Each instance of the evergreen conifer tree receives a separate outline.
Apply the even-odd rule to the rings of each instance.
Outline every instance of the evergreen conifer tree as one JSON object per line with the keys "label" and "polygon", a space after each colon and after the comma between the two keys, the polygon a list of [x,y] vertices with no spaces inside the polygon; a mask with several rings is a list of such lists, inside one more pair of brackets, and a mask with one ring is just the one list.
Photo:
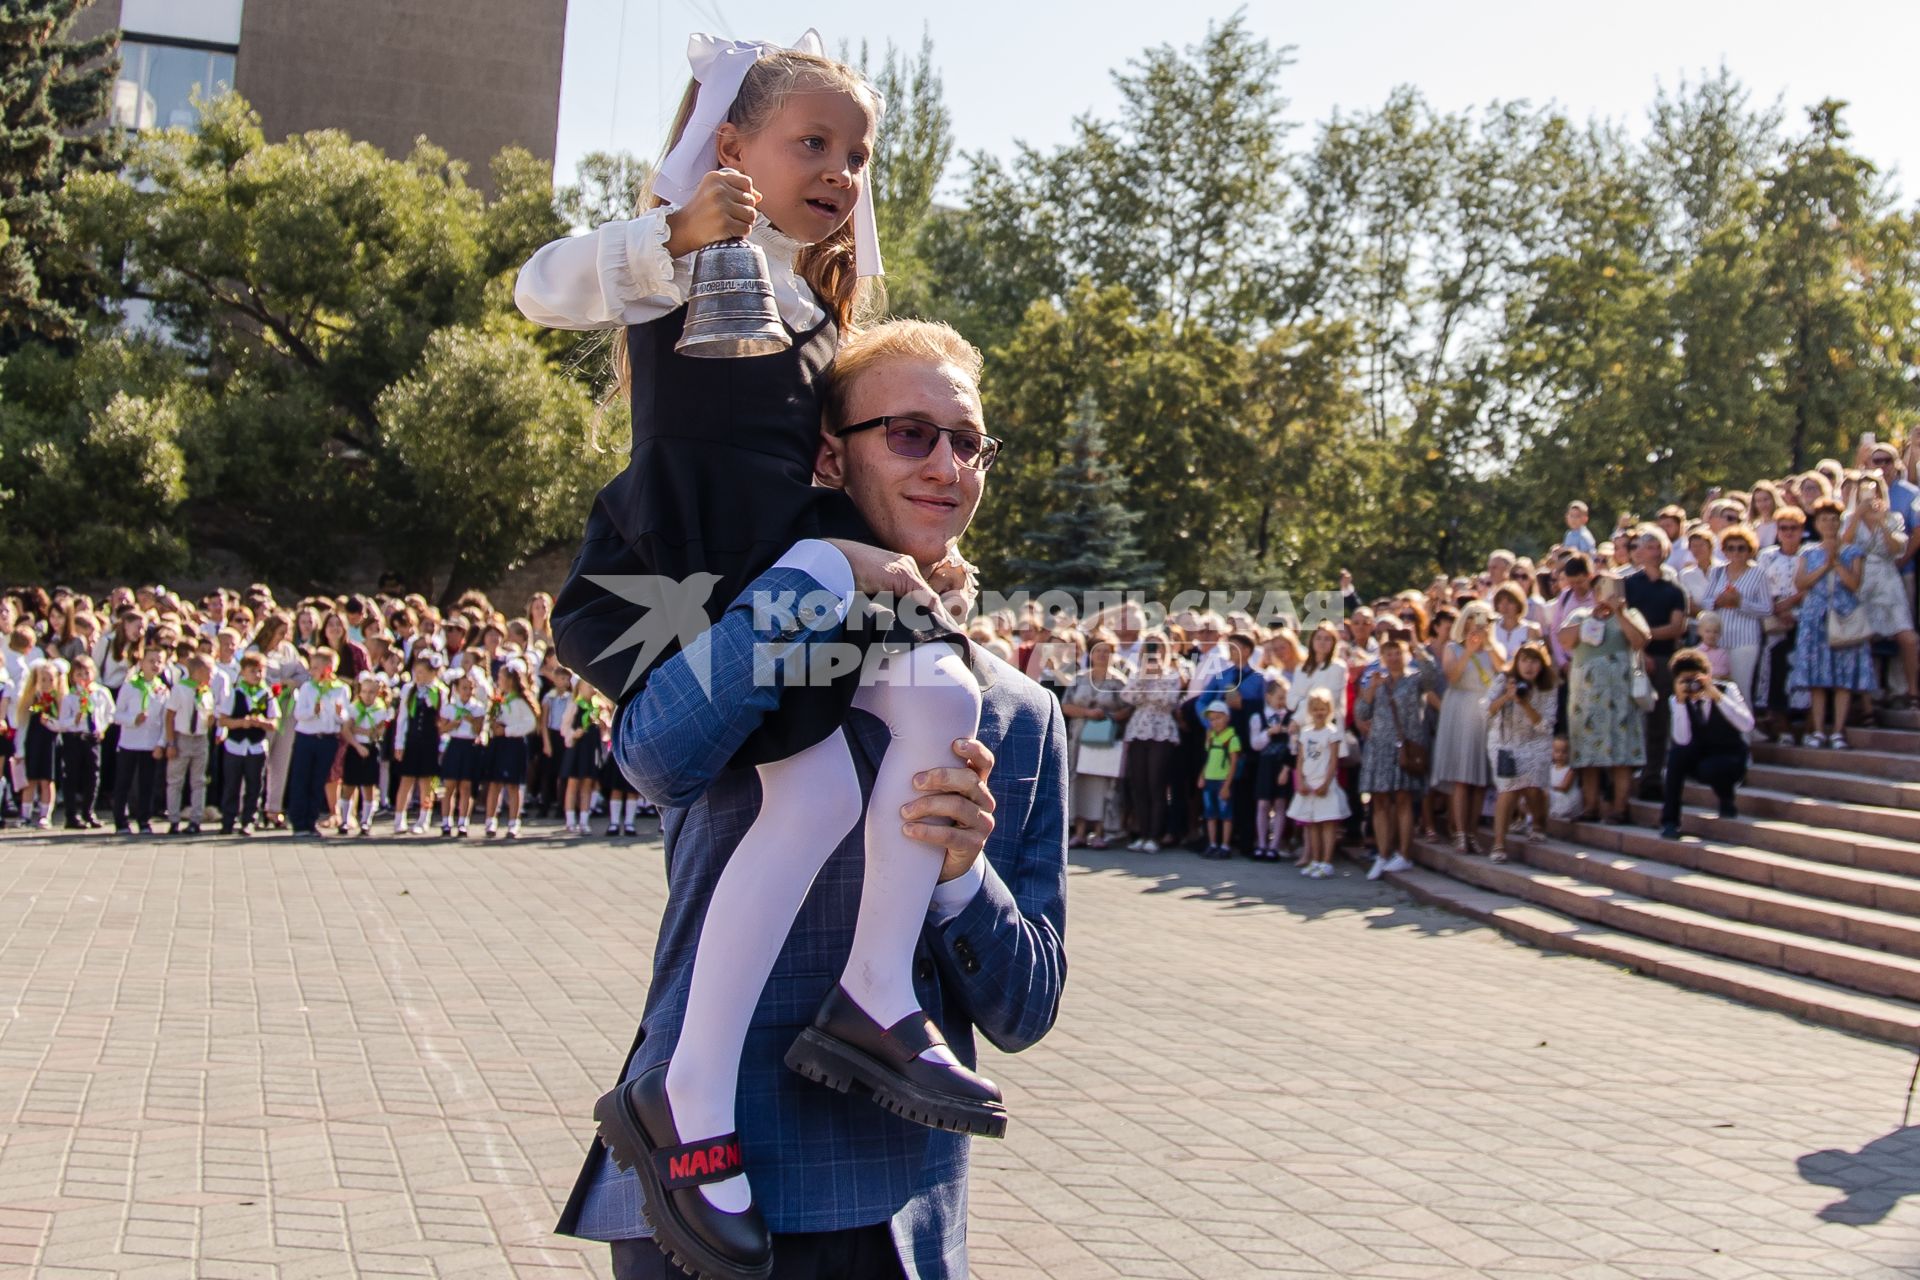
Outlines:
{"label": "evergreen conifer tree", "polygon": [[95,276],[69,244],[57,197],[70,175],[114,165],[114,136],[103,126],[117,69],[117,32],[76,44],[65,37],[69,21],[87,0],[0,0],[0,357],[32,338],[69,342],[97,291]]}
{"label": "evergreen conifer tree", "polygon": [[1108,458],[1103,423],[1091,391],[1082,395],[1068,433],[1065,456],[1048,481],[1052,508],[1038,529],[1026,538],[1030,553],[1009,559],[1009,567],[1030,589],[1061,590],[1080,595],[1093,591],[1127,590],[1146,587],[1160,567],[1143,559],[1135,530],[1141,515],[1127,507],[1127,480]]}

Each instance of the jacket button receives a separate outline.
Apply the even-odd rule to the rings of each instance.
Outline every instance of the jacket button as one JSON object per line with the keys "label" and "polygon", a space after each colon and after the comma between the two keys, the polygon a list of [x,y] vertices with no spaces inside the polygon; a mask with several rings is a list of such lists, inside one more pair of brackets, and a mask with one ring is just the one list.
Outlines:
{"label": "jacket button", "polygon": [[917,962],[914,967],[914,976],[917,981],[926,982],[932,980],[934,973],[932,964],[924,959]]}

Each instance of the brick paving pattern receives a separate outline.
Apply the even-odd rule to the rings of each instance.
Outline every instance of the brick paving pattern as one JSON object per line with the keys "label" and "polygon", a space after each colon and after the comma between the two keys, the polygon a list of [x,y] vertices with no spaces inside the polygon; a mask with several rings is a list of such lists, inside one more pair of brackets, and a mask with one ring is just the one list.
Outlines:
{"label": "brick paving pattern", "polygon": [[[972,1261],[978,1277],[1232,1276],[1681,1278],[1920,1275],[1920,1127],[1899,1127],[1913,1054],[1576,959],[1536,953],[1354,874],[1308,883],[1279,868],[1103,853],[1082,858],[1071,883],[1069,988],[1060,1027],[1032,1053],[986,1062],[1007,1091],[1015,1122],[1005,1143],[975,1142]],[[0,837],[0,1276],[200,1278],[606,1276],[605,1250],[548,1234],[591,1127],[586,1117],[630,1039],[662,891],[658,844],[520,843],[46,840]],[[631,885],[627,904],[603,891],[609,875]]]}

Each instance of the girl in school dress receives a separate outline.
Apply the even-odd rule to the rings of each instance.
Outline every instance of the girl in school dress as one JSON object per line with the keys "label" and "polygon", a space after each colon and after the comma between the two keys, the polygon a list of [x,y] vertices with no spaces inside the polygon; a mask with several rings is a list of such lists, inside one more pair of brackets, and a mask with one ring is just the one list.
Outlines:
{"label": "girl in school dress", "polygon": [[482,748],[486,730],[488,699],[481,690],[479,672],[474,668],[458,668],[450,673],[448,697],[443,704],[439,727],[445,742],[440,764],[440,777],[445,786],[441,828],[442,836],[467,837],[476,784],[485,785]]}
{"label": "girl in school dress", "polygon": [[1351,815],[1349,801],[1337,777],[1339,762],[1347,753],[1346,730],[1334,717],[1334,695],[1318,687],[1310,692],[1304,704],[1309,724],[1299,731],[1294,776],[1294,795],[1287,812],[1288,819],[1306,827],[1308,860],[1300,871],[1308,877],[1323,878],[1334,874],[1331,862],[1342,823]]}
{"label": "girl in school dress", "polygon": [[67,663],[60,659],[41,658],[27,666],[12,708],[12,721],[22,758],[26,785],[20,798],[22,825],[44,829],[50,826],[59,739],[57,728],[61,702],[67,695]]}
{"label": "girl in school dress", "polygon": [[381,748],[386,729],[394,714],[387,700],[384,681],[377,670],[369,668],[361,673],[356,682],[356,696],[348,705],[346,754],[342,763],[340,829],[344,835],[358,805],[358,835],[369,836],[380,793]]}
{"label": "girl in school dress", "polygon": [[394,836],[407,831],[406,815],[413,796],[418,792],[418,816],[411,828],[412,835],[424,835],[430,819],[434,796],[434,780],[440,776],[440,717],[450,693],[438,676],[442,659],[437,651],[423,647],[417,651],[412,664],[413,678],[403,689],[395,707],[394,763],[400,779],[394,802]]}
{"label": "girl in school dress", "polygon": [[[865,169],[881,104],[859,73],[824,56],[813,33],[806,51],[695,36],[689,50],[695,78],[641,216],[545,246],[521,271],[515,297],[529,318],[557,327],[622,329],[634,442],[630,468],[598,495],[573,572],[554,609],[557,652],[582,677],[626,701],[647,676],[639,643],[651,605],[602,586],[653,574],[683,584],[710,574],[706,606],[712,619],[783,555],[834,557],[809,539],[877,540],[843,492],[812,485],[827,372],[853,317],[862,279],[880,271]],[[754,1008],[817,871],[861,817],[864,802],[842,727],[849,705],[874,713],[891,729],[890,743],[865,805],[865,879],[853,951],[817,1022],[795,1044],[788,1063],[816,1080],[839,1074],[856,1040],[928,1025],[912,986],[913,951],[940,867],[897,821],[917,770],[952,762],[951,742],[977,732],[981,690],[959,629],[942,620],[916,636],[899,636],[903,680],[793,687],[733,761],[759,769],[762,806],[708,895],[686,1008],[670,1059],[601,1100],[602,1135],[618,1165],[637,1168],[656,1238],[697,1267],[728,1271],[719,1240],[766,1237],[743,1176],[731,1171],[702,1185],[665,1187],[652,1155],[687,1142],[730,1142],[741,1055]],[[678,354],[695,248],[742,234],[765,251],[789,350],[748,358],[698,360]],[[885,1106],[922,1123],[998,1136],[1006,1121],[998,1090],[937,1043],[897,1064],[861,1055],[859,1081]],[[956,464],[985,469],[997,444],[906,419],[880,426],[895,453],[953,447]],[[967,580],[962,561],[948,568],[954,587]],[[660,661],[677,650],[661,636]]]}
{"label": "girl in school dress", "polygon": [[540,713],[529,696],[527,668],[518,658],[506,661],[500,668],[491,729],[491,774],[487,793],[485,834],[488,839],[497,837],[496,815],[503,798],[508,811],[507,838],[519,838],[522,806],[530,756],[530,744],[539,727]]}
{"label": "girl in school dress", "polygon": [[584,678],[575,678],[566,718],[561,728],[562,746],[560,772],[567,833],[587,835],[594,795],[600,779],[601,758],[611,720],[610,706]]}

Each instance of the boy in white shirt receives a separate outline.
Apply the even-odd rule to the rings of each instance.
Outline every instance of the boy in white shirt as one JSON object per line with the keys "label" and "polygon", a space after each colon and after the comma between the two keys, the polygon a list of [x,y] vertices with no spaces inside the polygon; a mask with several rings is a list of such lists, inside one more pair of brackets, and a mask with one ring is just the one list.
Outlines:
{"label": "boy in white shirt", "polygon": [[246,654],[238,664],[239,678],[227,699],[215,703],[222,710],[217,720],[225,735],[221,798],[222,834],[231,834],[237,825],[242,835],[251,836],[258,820],[268,748],[267,737],[279,724],[279,708],[270,687],[265,682],[266,660],[258,651]]}
{"label": "boy in white shirt", "polygon": [[[199,835],[204,814],[211,733],[215,726],[216,704],[210,684],[214,664],[206,655],[196,653],[186,661],[183,677],[168,694],[163,724],[170,826],[168,835],[180,834],[184,809],[188,835]],[[183,807],[183,790],[188,799]]]}
{"label": "boy in white shirt", "polygon": [[292,708],[295,736],[284,804],[292,833],[299,838],[319,838],[318,819],[327,810],[326,783],[348,719],[350,695],[345,683],[334,676],[338,656],[328,647],[315,648],[307,663],[311,679],[297,691]]}
{"label": "boy in white shirt", "polygon": [[162,646],[137,644],[127,651],[132,657],[137,647],[137,667],[120,689],[113,720],[120,728],[113,789],[113,810],[117,834],[153,834],[151,822],[156,780],[165,753],[163,738],[169,689],[161,673],[169,655]]}
{"label": "boy in white shirt", "polygon": [[97,682],[93,660],[83,653],[72,660],[72,689],[62,701],[55,728],[61,735],[64,764],[64,794],[68,828],[92,829],[101,825],[94,812],[98,797],[101,744],[115,714],[114,696]]}

